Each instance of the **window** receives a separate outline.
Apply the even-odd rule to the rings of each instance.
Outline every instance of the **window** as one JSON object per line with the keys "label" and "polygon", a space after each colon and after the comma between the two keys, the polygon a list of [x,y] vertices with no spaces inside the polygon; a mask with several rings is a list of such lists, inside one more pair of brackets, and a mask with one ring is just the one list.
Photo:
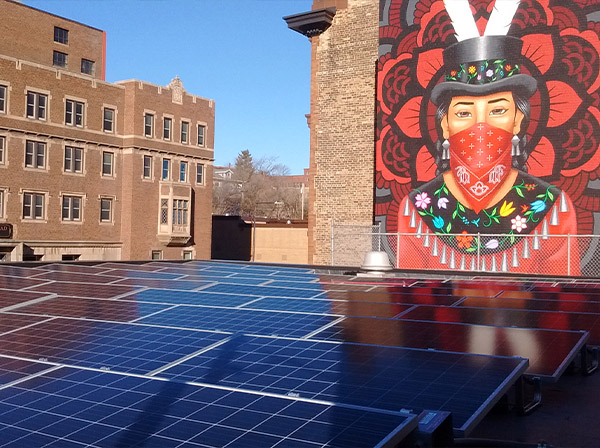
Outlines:
{"label": "window", "polygon": [[183,251],[183,260],[192,260],[192,251]]}
{"label": "window", "polygon": [[145,114],[144,119],[144,135],[147,137],[153,137],[154,117],[152,114]]}
{"label": "window", "polygon": [[196,177],[196,182],[197,184],[202,185],[204,176],[203,175],[204,169],[204,165],[202,164],[197,164]]}
{"label": "window", "polygon": [[203,125],[198,125],[198,146],[205,146],[205,126]]}
{"label": "window", "polygon": [[54,41],[60,43],[64,44],[68,44],[68,35],[69,31],[65,29],[58,27],[54,26]]}
{"label": "window", "polygon": [[82,127],[83,123],[84,103],[76,101],[70,100],[66,100],[65,107],[65,123],[68,125]]}
{"label": "window", "polygon": [[0,112],[2,113],[6,113],[6,101],[7,87],[3,85],[0,85]]}
{"label": "window", "polygon": [[100,221],[103,222],[112,222],[112,199],[108,198],[101,198],[100,203]]}
{"label": "window", "polygon": [[113,174],[113,164],[114,154],[109,152],[103,152],[102,155],[102,175],[108,176],[112,176]]}
{"label": "window", "polygon": [[168,199],[162,199],[161,197],[161,206],[160,223],[163,224],[168,224]]}
{"label": "window", "polygon": [[166,141],[171,139],[172,119],[170,118],[166,118],[166,116],[163,120],[163,137]]}
{"label": "window", "polygon": [[189,127],[189,123],[182,120],[181,125],[181,143],[186,144],[188,143]]}
{"label": "window", "polygon": [[144,155],[143,158],[143,177],[147,179],[151,178],[151,174],[152,158],[151,156]]}
{"label": "window", "polygon": [[182,182],[187,182],[187,175],[188,163],[183,161],[181,163],[180,161],[180,166],[179,181]]}
{"label": "window", "polygon": [[158,250],[155,250],[151,252],[151,259],[154,260],[161,260],[162,258],[162,251]]}
{"label": "window", "polygon": [[4,164],[5,162],[5,137],[1,136],[0,137],[0,164]]}
{"label": "window", "polygon": [[183,200],[173,199],[173,225],[187,225],[188,204],[188,200]]}
{"label": "window", "polygon": [[81,255],[82,254],[63,254],[62,257],[62,261],[77,261],[80,259]]}
{"label": "window", "polygon": [[104,108],[103,113],[103,130],[106,132],[114,132],[114,113],[115,113],[114,109],[106,108]]}
{"label": "window", "polygon": [[68,54],[57,51],[53,51],[53,65],[55,66],[62,67],[66,67],[67,65],[67,55]]}
{"label": "window", "polygon": [[80,148],[65,146],[64,167],[64,172],[82,173],[82,160],[83,150]]}
{"label": "window", "polygon": [[62,221],[81,221],[81,197],[73,196],[63,196],[62,201]]}
{"label": "window", "polygon": [[5,218],[4,207],[5,191],[4,190],[0,190],[0,218]]}
{"label": "window", "polygon": [[94,70],[95,62],[90,60],[84,59],[82,57],[81,62],[81,73],[85,74],[92,75],[94,74]]}
{"label": "window", "polygon": [[45,195],[36,193],[23,193],[23,219],[44,219],[44,209]]}
{"label": "window", "polygon": [[44,169],[45,167],[45,156],[46,144],[42,142],[30,141],[26,141],[25,165],[26,167]]}
{"label": "window", "polygon": [[162,166],[162,178],[163,180],[167,180],[169,179],[170,163],[170,159],[163,159]]}
{"label": "window", "polygon": [[33,118],[41,120],[46,120],[47,99],[47,95],[42,94],[28,91],[27,94],[27,107],[26,112],[28,118]]}

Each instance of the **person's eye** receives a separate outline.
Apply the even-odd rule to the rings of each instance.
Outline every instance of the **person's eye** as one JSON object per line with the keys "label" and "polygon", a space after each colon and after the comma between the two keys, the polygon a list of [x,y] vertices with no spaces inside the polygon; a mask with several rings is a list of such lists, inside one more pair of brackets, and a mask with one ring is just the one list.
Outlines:
{"label": "person's eye", "polygon": [[502,115],[506,113],[508,109],[502,107],[498,107],[491,110],[489,114],[491,116],[498,116]]}
{"label": "person's eye", "polygon": [[459,111],[458,113],[457,111],[455,115],[459,118],[469,118],[472,116],[471,112],[467,111]]}

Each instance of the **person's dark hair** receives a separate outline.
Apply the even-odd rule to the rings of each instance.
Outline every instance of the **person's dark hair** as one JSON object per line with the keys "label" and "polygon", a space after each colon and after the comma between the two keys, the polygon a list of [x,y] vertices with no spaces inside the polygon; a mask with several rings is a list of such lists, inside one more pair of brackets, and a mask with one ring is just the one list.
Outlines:
{"label": "person's dark hair", "polygon": [[[513,91],[513,98],[517,109],[523,113],[524,117],[521,125],[521,129],[519,135],[520,141],[519,146],[521,155],[512,157],[512,167],[521,171],[527,172],[526,162],[529,155],[526,150],[527,139],[526,132],[530,116],[530,103],[528,97],[521,95],[518,91]],[[441,125],[441,120],[447,114],[451,102],[452,96],[447,96],[441,100],[435,115],[436,126],[439,138],[436,144],[435,156],[434,158],[437,166],[436,175],[442,174],[450,169],[449,160],[442,159],[442,147],[443,135]]]}

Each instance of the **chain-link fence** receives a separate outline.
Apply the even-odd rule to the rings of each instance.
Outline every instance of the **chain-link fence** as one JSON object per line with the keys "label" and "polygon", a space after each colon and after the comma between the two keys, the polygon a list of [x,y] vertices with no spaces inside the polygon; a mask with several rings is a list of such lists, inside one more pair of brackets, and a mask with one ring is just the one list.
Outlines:
{"label": "chain-link fence", "polygon": [[472,233],[474,234],[435,234],[428,231],[417,233],[384,233],[379,231],[379,226],[340,225],[332,224],[331,239],[331,264],[339,266],[360,266],[363,262],[366,253],[370,251],[383,251],[387,253],[391,264],[400,269],[474,271],[479,272],[502,272],[524,274],[538,274],[554,276],[573,276],[600,277],[600,235],[553,235],[537,233],[526,235]]}

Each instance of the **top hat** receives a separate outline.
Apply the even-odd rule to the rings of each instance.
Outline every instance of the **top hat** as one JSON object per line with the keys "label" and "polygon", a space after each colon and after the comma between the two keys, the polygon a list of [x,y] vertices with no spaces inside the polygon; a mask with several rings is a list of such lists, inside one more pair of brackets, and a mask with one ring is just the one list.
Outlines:
{"label": "top hat", "polygon": [[482,96],[503,91],[509,91],[516,92],[528,98],[535,93],[537,86],[537,81],[529,75],[521,73],[520,65],[522,41],[517,37],[492,35],[472,38],[460,41],[446,48],[443,53],[444,67],[446,72],[444,81],[436,85],[432,90],[431,101],[437,106],[446,98],[456,96]]}

